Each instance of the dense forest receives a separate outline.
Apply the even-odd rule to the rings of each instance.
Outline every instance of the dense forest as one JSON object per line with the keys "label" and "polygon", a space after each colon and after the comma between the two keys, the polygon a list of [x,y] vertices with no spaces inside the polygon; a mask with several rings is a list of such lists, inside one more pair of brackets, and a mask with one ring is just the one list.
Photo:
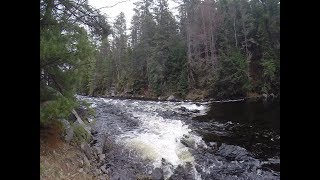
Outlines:
{"label": "dense forest", "polygon": [[51,102],[50,108],[41,108],[41,119],[48,119],[66,114],[75,106],[73,94],[79,94],[93,96],[103,96],[113,94],[121,96],[131,95],[157,98],[172,95],[182,98],[193,99],[200,98],[229,99],[250,96],[254,94],[272,94],[279,95],[280,91],[280,0],[175,0],[179,5],[177,9],[179,13],[175,17],[168,7],[168,0],[141,0],[135,3],[134,15],[131,21],[131,28],[126,27],[126,19],[123,12],[118,15],[112,24],[107,21],[107,17],[98,10],[90,6],[87,0],[40,0],[40,103]]}

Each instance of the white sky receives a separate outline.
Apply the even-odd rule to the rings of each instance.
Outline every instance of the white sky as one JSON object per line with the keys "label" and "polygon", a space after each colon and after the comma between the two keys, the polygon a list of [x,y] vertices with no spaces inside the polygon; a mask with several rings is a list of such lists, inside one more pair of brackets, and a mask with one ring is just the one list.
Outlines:
{"label": "white sky", "polygon": [[[137,0],[128,0],[125,2],[120,3],[113,7],[109,8],[105,8],[101,9],[101,12],[106,14],[108,18],[108,22],[112,25],[116,16],[120,14],[120,12],[123,12],[125,14],[127,26],[128,30],[131,26],[131,20],[134,13],[133,8],[136,6],[132,3],[139,1]],[[93,7],[98,9],[99,8],[107,6],[112,6],[119,2],[123,1],[125,0],[88,0],[89,5],[93,6]],[[168,0],[169,7],[171,12],[173,12],[175,16],[176,14],[177,10],[174,10],[174,6],[175,7],[178,5],[171,0]]]}

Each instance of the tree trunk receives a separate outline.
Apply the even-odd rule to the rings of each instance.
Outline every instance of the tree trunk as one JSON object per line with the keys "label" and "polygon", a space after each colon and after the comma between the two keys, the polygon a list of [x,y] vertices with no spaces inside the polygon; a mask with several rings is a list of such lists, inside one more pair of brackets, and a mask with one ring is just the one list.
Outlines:
{"label": "tree trunk", "polygon": [[236,18],[236,16],[235,14],[234,21],[234,25],[233,23],[234,27],[234,31],[235,41],[235,45],[237,49],[237,38],[236,25],[236,20],[235,22]]}

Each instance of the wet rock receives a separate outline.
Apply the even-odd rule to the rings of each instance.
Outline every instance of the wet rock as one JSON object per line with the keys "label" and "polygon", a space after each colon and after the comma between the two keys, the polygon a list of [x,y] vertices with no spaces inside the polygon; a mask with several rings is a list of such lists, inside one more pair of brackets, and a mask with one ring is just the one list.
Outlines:
{"label": "wet rock", "polygon": [[91,129],[91,134],[94,136],[98,134],[98,131],[93,129]]}
{"label": "wet rock", "polygon": [[157,113],[161,116],[165,118],[170,118],[177,115],[177,113],[173,111],[167,111],[169,110],[165,111],[157,111]]}
{"label": "wet rock", "polygon": [[93,139],[90,143],[90,145],[91,147],[97,144],[98,140],[97,139]]}
{"label": "wet rock", "polygon": [[153,180],[163,180],[164,178],[163,174],[163,170],[159,168],[155,168],[152,172],[151,176]]}
{"label": "wet rock", "polygon": [[225,157],[228,159],[233,160],[242,160],[242,158],[249,155],[248,151],[245,149],[241,147],[232,145],[227,145],[223,143],[222,144],[217,152],[217,154]]}
{"label": "wet rock", "polygon": [[192,172],[189,166],[189,169],[187,165],[186,169],[184,168],[183,168],[180,164],[174,171],[172,175],[170,176],[169,180],[193,180],[194,178],[192,174]]}
{"label": "wet rock", "polygon": [[215,142],[209,142],[209,146],[213,148],[217,148],[217,143]]}
{"label": "wet rock", "polygon": [[135,180],[137,179],[135,175],[132,173],[126,170],[122,169],[123,170],[120,170],[116,172],[115,172],[111,175],[110,180]]}
{"label": "wet rock", "polygon": [[270,158],[268,160],[269,163],[274,164],[280,164],[280,159],[276,159]]}
{"label": "wet rock", "polygon": [[183,112],[188,114],[191,113],[199,113],[200,111],[201,110],[194,109],[190,110],[183,106],[178,109],[179,110]]}
{"label": "wet rock", "polygon": [[183,137],[180,141],[181,143],[187,147],[189,147],[194,148],[195,146],[195,141],[192,139]]}
{"label": "wet rock", "polygon": [[187,112],[189,110],[187,108],[182,106],[182,107],[179,108],[179,110],[183,112]]}
{"label": "wet rock", "polygon": [[190,112],[195,113],[200,113],[200,110],[194,109],[195,110],[190,110]]}

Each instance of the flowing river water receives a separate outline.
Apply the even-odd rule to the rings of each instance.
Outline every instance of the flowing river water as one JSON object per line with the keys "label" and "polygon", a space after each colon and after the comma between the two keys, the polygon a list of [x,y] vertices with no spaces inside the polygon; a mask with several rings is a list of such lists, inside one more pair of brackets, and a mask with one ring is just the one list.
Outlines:
{"label": "flowing river water", "polygon": [[95,146],[102,146],[106,141],[106,136],[109,144],[113,144],[112,148],[105,150],[106,161],[103,166],[106,173],[113,179],[138,179],[146,175],[150,176],[154,179],[224,179],[280,179],[280,110],[279,101],[267,102],[224,102],[226,103],[152,101],[125,99],[96,98],[81,96],[77,96],[78,99],[87,101],[96,112],[96,121],[93,126],[95,132]]}

